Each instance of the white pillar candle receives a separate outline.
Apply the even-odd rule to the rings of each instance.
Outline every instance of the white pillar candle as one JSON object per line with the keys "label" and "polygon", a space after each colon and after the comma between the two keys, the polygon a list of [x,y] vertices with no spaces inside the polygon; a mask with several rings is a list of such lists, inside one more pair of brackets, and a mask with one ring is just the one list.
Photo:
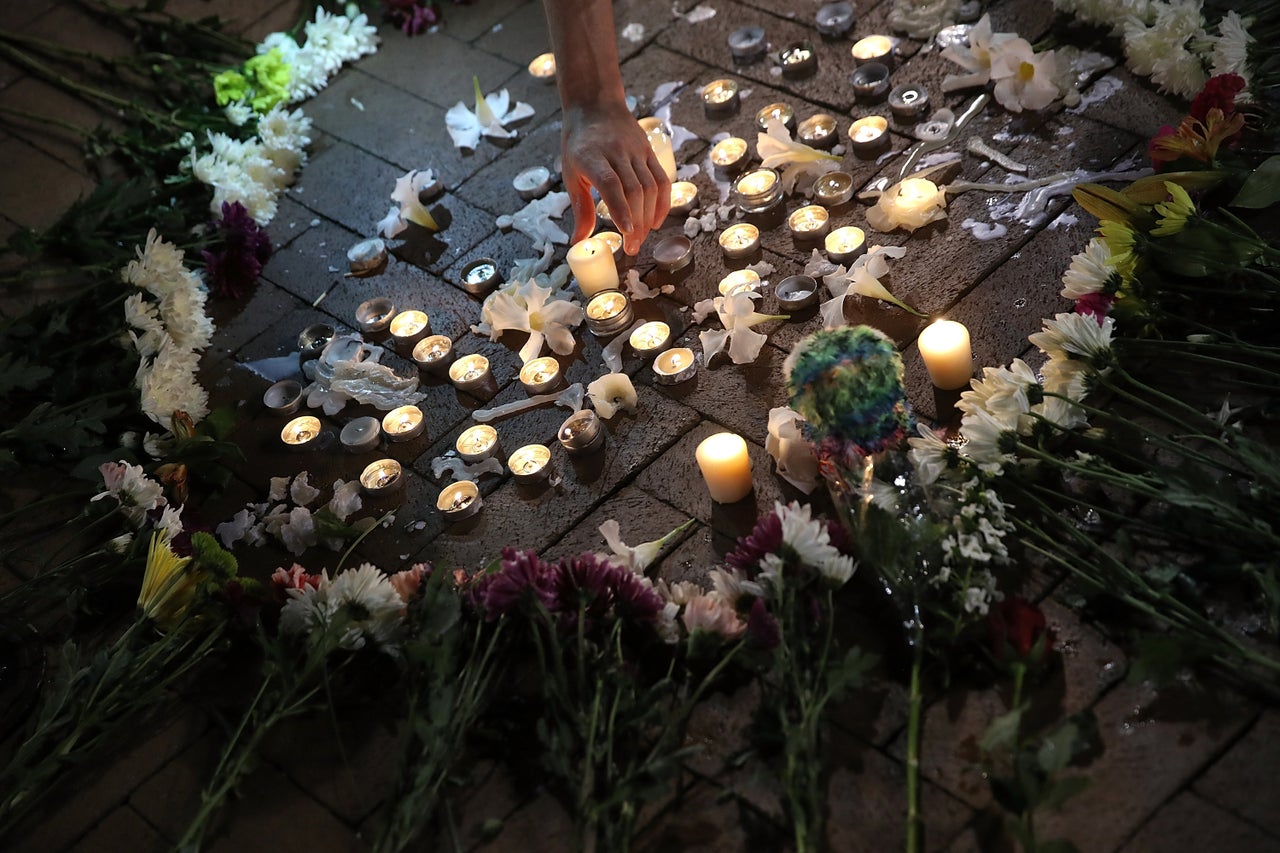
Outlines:
{"label": "white pillar candle", "polygon": [[948,320],[937,320],[920,333],[918,346],[931,380],[939,388],[945,390],[957,390],[968,385],[973,375],[972,356],[968,329],[960,323]]}
{"label": "white pillar candle", "polygon": [[639,122],[647,137],[650,145],[654,152],[669,181],[675,182],[676,177],[676,166],[671,139],[661,121],[655,117],[649,117]]}
{"label": "white pillar candle", "polygon": [[596,237],[589,237],[569,248],[566,259],[584,296],[590,297],[600,291],[619,289],[619,279],[611,248],[607,242]]}
{"label": "white pillar candle", "polygon": [[733,503],[743,499],[751,492],[753,487],[750,461],[745,440],[740,436],[728,432],[715,434],[705,439],[698,445],[695,455],[700,469],[713,500],[718,503]]}

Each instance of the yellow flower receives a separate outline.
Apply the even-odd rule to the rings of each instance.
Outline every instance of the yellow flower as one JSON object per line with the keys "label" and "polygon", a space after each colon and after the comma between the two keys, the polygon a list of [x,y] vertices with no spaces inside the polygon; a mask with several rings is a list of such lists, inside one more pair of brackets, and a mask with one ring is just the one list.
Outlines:
{"label": "yellow flower", "polygon": [[160,627],[167,630],[176,624],[193,598],[200,580],[198,573],[186,571],[191,558],[178,556],[169,546],[161,531],[156,531],[151,538],[143,581],[137,603],[144,615],[151,619]]}
{"label": "yellow flower", "polygon": [[1135,232],[1126,224],[1111,220],[1101,220],[1098,231],[1110,253],[1112,265],[1124,280],[1128,280],[1132,275],[1137,260],[1134,254]]}
{"label": "yellow flower", "polygon": [[1170,236],[1179,233],[1185,228],[1188,218],[1196,212],[1195,206],[1186,190],[1175,182],[1165,181],[1164,185],[1172,199],[1155,205],[1155,210],[1161,217],[1158,221],[1156,228],[1152,229],[1151,234],[1158,237]]}

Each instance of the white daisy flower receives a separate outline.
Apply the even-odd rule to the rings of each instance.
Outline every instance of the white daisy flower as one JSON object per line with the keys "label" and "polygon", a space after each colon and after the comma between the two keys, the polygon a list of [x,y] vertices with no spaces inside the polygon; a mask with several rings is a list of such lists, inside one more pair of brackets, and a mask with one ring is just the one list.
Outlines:
{"label": "white daisy flower", "polygon": [[1052,319],[1044,320],[1043,331],[1029,336],[1028,340],[1051,358],[1095,360],[1100,356],[1109,355],[1115,322],[1113,317],[1106,317],[1101,324],[1093,316],[1070,313],[1059,313]]}
{"label": "white daisy flower", "polygon": [[1082,252],[1074,255],[1068,268],[1062,277],[1063,287],[1061,293],[1062,297],[1073,301],[1090,294],[1104,291],[1117,272],[1111,261],[1111,253],[1105,241],[1099,237],[1093,237]]}

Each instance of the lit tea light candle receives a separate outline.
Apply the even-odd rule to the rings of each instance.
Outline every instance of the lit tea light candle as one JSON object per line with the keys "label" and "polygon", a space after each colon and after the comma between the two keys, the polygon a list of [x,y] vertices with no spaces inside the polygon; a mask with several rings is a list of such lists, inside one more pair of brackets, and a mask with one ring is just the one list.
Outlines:
{"label": "lit tea light candle", "polygon": [[839,171],[828,173],[819,177],[813,185],[814,196],[819,203],[829,209],[838,207],[849,202],[852,198],[855,187],[852,175],[846,172]]}
{"label": "lit tea light candle", "polygon": [[781,308],[785,311],[792,312],[811,307],[818,301],[819,296],[818,283],[813,277],[805,275],[793,275],[784,279],[778,284],[775,294]]}
{"label": "lit tea light candle", "polygon": [[742,437],[731,433],[721,432],[704,439],[697,447],[695,457],[712,498],[717,503],[734,503],[747,497],[753,489],[751,465],[746,442]]}
{"label": "lit tea light candle", "polygon": [[616,290],[619,286],[619,278],[612,251],[608,243],[596,237],[588,237],[570,248],[566,255],[566,259],[583,295],[589,297],[605,290]]}
{"label": "lit tea light candle", "polygon": [[858,67],[852,74],[851,81],[856,99],[862,102],[875,103],[884,99],[889,90],[890,80],[890,68],[882,62],[869,62]]}
{"label": "lit tea light candle", "polygon": [[321,422],[314,416],[305,415],[291,419],[281,430],[281,441],[291,450],[303,450],[312,449],[321,432]]}
{"label": "lit tea light candle", "polygon": [[761,277],[754,269],[744,268],[730,273],[721,279],[718,285],[718,289],[721,295],[727,296],[742,290],[756,291],[761,287]]}
{"label": "lit tea light candle", "polygon": [[891,112],[896,120],[902,123],[914,123],[919,121],[927,114],[930,104],[929,96],[924,87],[914,84],[903,84],[894,88],[887,99]]}
{"label": "lit tea light candle", "polygon": [[455,449],[459,456],[467,463],[473,463],[483,461],[493,455],[498,446],[498,434],[495,428],[486,424],[478,424],[467,428],[458,436],[455,442]]}
{"label": "lit tea light candle", "polygon": [[676,181],[671,186],[669,215],[686,216],[692,212],[697,203],[698,193],[696,185],[687,181]]}
{"label": "lit tea light candle", "polygon": [[842,2],[829,3],[820,8],[816,14],[815,21],[819,33],[825,37],[832,38],[842,37],[852,28],[855,18],[852,3]]}
{"label": "lit tea light candle", "polygon": [[528,71],[530,75],[546,83],[550,83],[555,77],[557,69],[554,53],[548,52],[539,55],[528,64]]}
{"label": "lit tea light candle", "polygon": [[917,343],[927,371],[933,384],[942,390],[955,390],[967,387],[974,373],[969,331],[963,324],[953,321],[940,319],[925,328],[919,336]]}
{"label": "lit tea light candle", "polygon": [[759,26],[749,26],[735,30],[728,36],[727,41],[731,54],[735,62],[740,63],[752,62],[763,56],[766,50],[765,31]]}
{"label": "lit tea light candle", "polygon": [[394,459],[381,459],[369,464],[362,472],[359,479],[363,491],[371,497],[379,497],[387,495],[402,486],[404,481],[402,465]]}
{"label": "lit tea light candle", "polygon": [[838,127],[837,120],[831,115],[824,113],[820,113],[807,118],[798,125],[797,132],[797,137],[800,142],[818,149],[828,149],[834,145],[838,137]]}
{"label": "lit tea light candle", "polygon": [[452,341],[446,335],[431,335],[416,343],[410,357],[420,369],[439,375],[446,373],[448,366],[452,363],[454,356]]}
{"label": "lit tea light candle", "polygon": [[871,35],[857,41],[851,48],[851,53],[856,63],[860,65],[870,62],[878,62],[888,66],[892,64],[894,45],[893,41],[888,37],[883,35]]}
{"label": "lit tea light candle", "polygon": [[888,126],[888,120],[882,116],[872,115],[853,121],[849,129],[849,135],[852,149],[857,156],[864,158],[873,156],[887,147],[890,140],[887,132]]}
{"label": "lit tea light candle", "polygon": [[386,264],[388,257],[387,247],[384,241],[378,237],[358,242],[348,250],[347,255],[351,274],[357,276],[365,276],[374,273]]}
{"label": "lit tea light candle", "polygon": [[794,132],[796,128],[796,121],[794,109],[789,105],[781,102],[771,104],[761,109],[756,115],[756,124],[761,132],[767,132],[769,120],[775,119],[781,122],[789,131]]}
{"label": "lit tea light candle", "polygon": [[623,252],[623,238],[618,232],[605,230],[599,232],[594,235],[596,239],[604,241],[609,247],[616,262],[620,260]]}
{"label": "lit tea light candle", "polygon": [[544,196],[549,190],[553,181],[553,176],[550,170],[543,166],[534,166],[521,171],[513,180],[513,185],[521,199],[528,201]]}
{"label": "lit tea light candle", "polygon": [[300,382],[290,379],[275,382],[264,392],[263,399],[264,406],[274,414],[294,414],[300,406],[302,397],[302,386]]}
{"label": "lit tea light candle", "polygon": [[641,325],[631,333],[628,342],[635,353],[645,359],[651,358],[669,347],[671,339],[671,329],[667,323],[660,321],[650,321]]}
{"label": "lit tea light candle", "polygon": [[710,153],[710,160],[714,169],[724,175],[733,175],[739,173],[745,166],[749,159],[749,147],[746,141],[737,137],[729,137],[715,144]]}
{"label": "lit tea light candle", "polygon": [[528,394],[533,395],[549,392],[558,384],[561,378],[561,370],[559,362],[553,357],[545,356],[532,360],[524,365],[519,372],[519,380]]}
{"label": "lit tea light candle", "polygon": [[854,226],[844,226],[831,231],[825,238],[824,245],[828,258],[833,264],[847,264],[853,261],[865,251],[865,232],[861,228]]}
{"label": "lit tea light candle", "polygon": [[321,322],[307,327],[299,334],[298,343],[300,364],[318,358],[335,334],[333,326]]}
{"label": "lit tea light candle", "polygon": [[357,417],[345,425],[339,433],[340,442],[347,452],[355,454],[369,452],[376,448],[381,437],[381,427],[378,419],[371,416]]}
{"label": "lit tea light candle", "polygon": [[641,127],[645,132],[650,145],[669,180],[673,182],[676,180],[676,167],[672,142],[661,120],[655,117],[648,117],[639,121]]}
{"label": "lit tea light candle", "polygon": [[609,337],[617,334],[631,325],[633,321],[633,312],[629,298],[618,289],[599,292],[590,299],[584,312],[588,329],[598,337]]}
{"label": "lit tea light candle", "polygon": [[759,229],[749,223],[737,223],[724,230],[718,237],[719,244],[725,257],[729,259],[743,259],[754,255],[759,249]]}
{"label": "lit tea light candle", "polygon": [[384,332],[388,329],[394,316],[396,316],[395,306],[389,298],[383,297],[376,297],[360,304],[356,309],[355,318],[358,327],[362,332],[376,334]]}
{"label": "lit tea light candle", "polygon": [[406,310],[395,316],[391,322],[389,328],[392,337],[398,349],[404,352],[411,352],[414,345],[430,334],[429,316],[424,312],[417,310]]}
{"label": "lit tea light candle", "polygon": [[611,225],[613,224],[613,218],[606,204],[602,199],[596,205],[596,212],[599,219],[606,224]]}
{"label": "lit tea light candle", "polygon": [[591,409],[583,409],[569,416],[560,427],[557,434],[558,440],[570,455],[582,455],[599,449],[603,446],[605,434],[599,417]]}
{"label": "lit tea light candle", "polygon": [[664,238],[653,247],[653,258],[658,269],[667,272],[676,272],[686,267],[692,262],[693,254],[693,248],[690,239],[682,235],[671,235]]}
{"label": "lit tea light candle", "polygon": [[502,282],[503,278],[499,270],[496,260],[489,258],[479,258],[467,264],[462,270],[460,283],[465,290],[474,295],[485,295]]}
{"label": "lit tea light candle", "polygon": [[813,241],[825,236],[829,230],[830,221],[828,211],[820,205],[809,205],[800,208],[791,213],[788,219],[788,226],[793,238],[798,241]]}
{"label": "lit tea light candle", "polygon": [[473,515],[481,508],[482,502],[479,488],[475,482],[468,480],[459,480],[445,487],[437,497],[436,505],[446,521],[453,522],[460,521]]}
{"label": "lit tea light candle", "polygon": [[739,209],[745,213],[759,213],[769,210],[782,201],[783,188],[777,172],[771,169],[761,168],[747,173],[735,181],[733,191],[735,201]]}
{"label": "lit tea light candle", "polygon": [[779,63],[782,69],[783,76],[789,79],[802,79],[812,76],[817,70],[818,64],[817,55],[812,44],[805,42],[797,42],[783,49],[779,55]]}
{"label": "lit tea light candle", "polygon": [[411,440],[421,435],[425,429],[425,418],[423,412],[416,405],[405,405],[391,410],[383,417],[381,426],[383,431],[391,442],[402,442]]}
{"label": "lit tea light candle", "polygon": [[696,374],[697,366],[695,355],[692,349],[685,347],[677,347],[662,352],[655,358],[652,367],[656,380],[659,384],[668,385],[679,383],[687,380]]}
{"label": "lit tea light candle", "polygon": [[478,354],[470,354],[457,359],[450,365],[448,373],[450,381],[458,390],[465,391],[477,390],[484,386],[490,379],[490,370],[489,361],[485,356]]}
{"label": "lit tea light candle", "polygon": [[540,444],[532,444],[521,447],[511,454],[508,460],[508,467],[517,483],[528,484],[545,481],[551,475],[551,452],[549,448]]}
{"label": "lit tea light candle", "polygon": [[738,84],[731,79],[718,79],[708,84],[702,88],[701,93],[705,115],[709,118],[727,117],[736,114],[740,107],[740,94]]}

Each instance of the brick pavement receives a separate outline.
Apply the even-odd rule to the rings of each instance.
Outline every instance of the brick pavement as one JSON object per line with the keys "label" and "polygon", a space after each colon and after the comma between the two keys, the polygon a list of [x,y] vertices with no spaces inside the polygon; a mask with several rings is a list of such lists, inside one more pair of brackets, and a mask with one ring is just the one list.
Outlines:
{"label": "brick pavement", "polygon": [[[365,461],[329,452],[286,458],[273,440],[279,425],[258,403],[266,382],[240,365],[291,353],[297,331],[317,320],[350,329],[355,305],[374,294],[429,311],[435,330],[492,359],[496,383],[476,397],[428,381],[429,435],[388,450],[407,464],[409,484],[396,524],[362,543],[360,555],[388,569],[415,558],[475,568],[510,541],[554,555],[601,547],[597,524],[615,516],[631,542],[653,538],[691,515],[698,523],[658,565],[667,579],[700,579],[772,501],[799,495],[775,476],[762,444],[767,410],[785,398],[781,364],[787,350],[821,323],[813,312],[767,326],[771,340],[756,365],[719,364],[684,386],[658,387],[638,361],[625,365],[640,389],[640,411],[609,423],[605,454],[583,463],[552,449],[564,480],[555,490],[529,491],[504,476],[485,483],[486,509],[470,523],[447,529],[431,509],[439,487],[429,466],[485,400],[519,400],[515,336],[494,344],[468,333],[480,306],[455,284],[462,264],[484,254],[506,263],[530,252],[522,234],[497,232],[493,218],[520,205],[509,180],[527,165],[555,163],[560,129],[554,88],[529,78],[523,66],[547,45],[539,4],[515,0],[478,0],[471,6],[446,5],[442,31],[410,40],[388,29],[380,52],[346,71],[304,108],[317,124],[312,159],[270,228],[278,251],[244,305],[215,305],[219,331],[202,369],[214,401],[239,405],[245,462],[215,514],[265,493],[266,477],[308,468],[319,483],[355,476]],[[1049,831],[1075,838],[1083,851],[1280,850],[1274,759],[1280,735],[1275,712],[1231,694],[1189,697],[1122,682],[1124,654],[1066,609],[1050,602],[1047,609],[1062,641],[1064,667],[1034,700],[1048,712],[1096,709],[1106,750],[1088,771],[1095,785],[1049,823]],[[816,3],[710,0],[717,16],[695,25],[673,16],[670,3],[618,0],[617,25],[643,24],[642,38],[619,40],[628,91],[647,102],[662,82],[684,82],[671,119],[696,135],[676,153],[681,164],[703,164],[711,136],[727,131],[750,138],[754,110],[775,99],[790,102],[802,118],[817,111],[863,116],[846,83],[852,63],[844,43],[820,43],[821,72],[809,81],[788,82],[768,63],[734,67],[724,46],[728,31],[748,23],[762,24],[775,44],[814,36],[808,22]],[[1066,307],[1057,295],[1060,272],[1088,237],[1093,220],[1066,200],[1054,201],[1042,227],[1012,226],[1004,239],[976,241],[960,222],[985,216],[988,199],[975,193],[953,199],[948,222],[913,235],[886,235],[883,242],[910,247],[887,283],[904,301],[969,325],[979,363],[996,365],[1023,354],[1040,318]],[[213,849],[354,850],[394,757],[394,731],[345,719],[339,751],[297,748],[329,735],[327,720],[309,721],[273,748],[222,826]],[[166,849],[193,808],[217,733],[194,707],[99,766],[86,768],[16,850]],[[886,680],[840,707],[833,750],[831,844],[836,851],[893,849],[901,844],[904,700],[900,686]],[[1180,112],[1121,68],[1114,95],[1032,125],[989,109],[974,130],[1037,174],[1067,167],[1104,168],[1139,149],[1144,136]],[[751,699],[718,696],[701,710],[690,735],[708,748],[692,767],[702,777],[650,837],[647,849],[769,850],[750,832],[752,809],[777,810],[777,790],[755,770],[724,771],[730,746],[716,735],[743,726]],[[924,760],[929,849],[989,849],[994,817],[985,783],[972,763],[974,741],[1003,700],[997,690],[938,689],[927,714]],[[0,131],[0,238],[20,227],[43,227],[93,185],[68,138],[30,123],[8,120]],[[548,795],[521,789],[498,767],[482,763],[454,807],[463,847],[493,851],[568,849],[568,819]],[[450,225],[433,240],[400,248],[383,277],[340,279],[346,247],[372,233],[395,178],[410,168],[438,169],[449,191],[438,204]],[[513,146],[483,143],[471,155],[452,148],[443,127],[444,110],[470,96],[473,73],[488,91],[503,86],[538,109]],[[691,452],[700,437],[725,427],[746,435],[756,472],[756,493],[738,507],[713,506],[700,484]],[[903,346],[912,403],[924,417],[947,417],[951,400],[933,393],[913,342],[922,322],[891,307],[851,302],[849,319],[880,326]],[[0,24],[34,34],[112,49],[71,2],[8,4]],[[697,240],[695,269],[672,294],[643,307],[684,330],[690,304],[711,294],[726,269],[710,234]],[[185,15],[222,14],[251,39],[296,19],[296,4],[186,0],[172,7]],[[40,103],[82,121],[84,108],[0,62],[0,104],[25,108]],[[1016,29],[1032,40],[1047,31],[1053,17],[1046,0],[1003,0],[990,6],[996,29]],[[741,115],[714,122],[701,115],[697,87],[726,74],[745,88]],[[564,412],[542,409],[499,424],[504,447],[551,439]],[[894,80],[922,82],[938,100],[945,60],[908,42]],[[773,280],[800,270],[808,255],[780,230],[765,234],[763,259],[777,268]],[[577,351],[560,359],[572,379],[588,381],[599,373],[599,343],[583,332]],[[968,179],[1005,180],[1002,168],[966,154],[958,167]],[[858,35],[881,29],[889,3],[860,5]],[[896,169],[896,163],[849,159],[859,181]],[[664,283],[645,249],[633,265],[651,285]],[[287,556],[267,548],[245,560],[266,572]],[[703,169],[694,179],[704,200],[718,192]],[[327,422],[331,430],[365,411],[349,408]],[[866,225],[856,204],[835,223]],[[893,150],[910,144],[904,128],[893,127]],[[42,294],[0,304],[7,314]]]}

